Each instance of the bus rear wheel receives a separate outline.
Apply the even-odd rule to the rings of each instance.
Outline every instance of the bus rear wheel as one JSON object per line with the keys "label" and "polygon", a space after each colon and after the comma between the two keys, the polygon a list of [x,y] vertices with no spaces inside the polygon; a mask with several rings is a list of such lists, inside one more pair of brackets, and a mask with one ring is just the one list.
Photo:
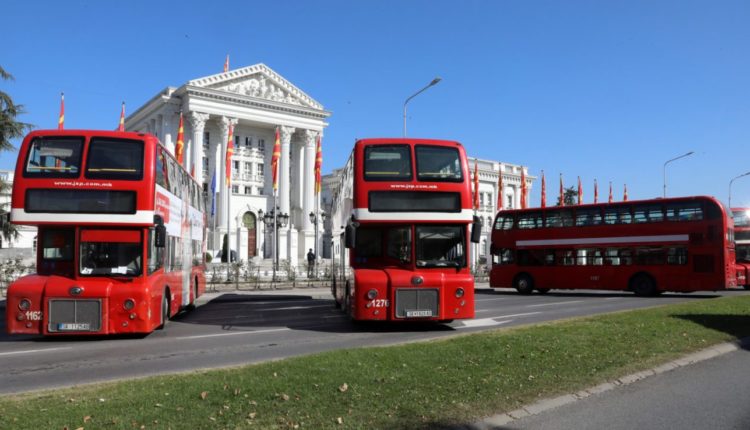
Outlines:
{"label": "bus rear wheel", "polygon": [[637,275],[631,280],[630,287],[636,296],[644,297],[655,296],[659,293],[655,282],[651,276],[644,274]]}
{"label": "bus rear wheel", "polygon": [[527,295],[532,293],[534,289],[534,283],[533,278],[529,275],[524,273],[517,276],[514,281],[514,286],[518,293],[522,294]]}
{"label": "bus rear wheel", "polygon": [[551,290],[548,288],[537,288],[537,292],[540,294],[546,294]]}
{"label": "bus rear wheel", "polygon": [[162,298],[160,324],[156,329],[160,330],[164,329],[169,319],[169,313],[170,309],[169,302],[169,296],[167,291],[165,290],[162,296]]}

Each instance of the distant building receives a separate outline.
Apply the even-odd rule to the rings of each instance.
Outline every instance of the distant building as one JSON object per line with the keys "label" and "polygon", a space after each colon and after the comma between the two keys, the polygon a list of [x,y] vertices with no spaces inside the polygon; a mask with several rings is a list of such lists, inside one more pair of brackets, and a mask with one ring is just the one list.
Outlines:
{"label": "distant building", "polygon": [[[18,256],[22,257],[26,259],[33,258],[33,254],[35,250],[35,246],[37,231],[36,227],[18,225],[16,227],[19,234],[15,240],[8,241],[0,235],[0,249],[5,250],[0,253],[0,259],[5,259]],[[7,189],[0,192],[0,213],[10,212],[12,186],[14,179],[14,171],[4,170],[0,170],[0,180],[7,185]]]}

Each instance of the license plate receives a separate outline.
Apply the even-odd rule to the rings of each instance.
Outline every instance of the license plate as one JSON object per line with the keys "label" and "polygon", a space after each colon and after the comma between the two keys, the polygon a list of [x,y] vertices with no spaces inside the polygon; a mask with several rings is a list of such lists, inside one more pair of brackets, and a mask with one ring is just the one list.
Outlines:
{"label": "license plate", "polygon": [[433,316],[432,310],[407,310],[406,313],[406,317],[429,317]]}
{"label": "license plate", "polygon": [[58,330],[63,331],[90,331],[90,323],[58,323]]}

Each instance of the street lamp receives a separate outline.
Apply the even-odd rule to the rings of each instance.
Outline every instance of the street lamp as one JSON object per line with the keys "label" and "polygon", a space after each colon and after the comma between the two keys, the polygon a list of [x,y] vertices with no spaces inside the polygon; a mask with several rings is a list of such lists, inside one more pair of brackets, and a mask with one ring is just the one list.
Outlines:
{"label": "street lamp", "polygon": [[745,172],[747,173],[742,174],[731,179],[729,183],[729,189],[728,204],[730,211],[731,209],[731,192],[732,184],[735,180],[740,178],[746,176],[750,175],[750,172]]}
{"label": "street lamp", "polygon": [[278,270],[279,250],[278,244],[279,240],[279,229],[288,226],[289,215],[285,213],[281,213],[277,212],[279,208],[278,207],[264,214],[263,214],[262,210],[259,210],[259,216],[266,227],[266,232],[270,228],[272,229],[273,237],[273,281],[276,281],[276,271]]}
{"label": "street lamp", "polygon": [[441,81],[441,77],[435,77],[429,84],[412,95],[406,99],[404,103],[403,112],[403,137],[406,137],[406,127],[407,105],[410,100],[418,95],[430,87],[435,85]]}
{"label": "street lamp", "polygon": [[[313,264],[315,266],[319,257],[318,240],[318,218],[315,212],[313,211],[309,213],[309,218],[311,222],[314,226],[314,248],[315,260]],[[324,211],[320,211],[319,214],[321,223],[324,223],[327,215]],[[315,271],[315,267],[313,267],[313,273],[318,273]]]}
{"label": "street lamp", "polygon": [[666,161],[664,164],[663,169],[663,197],[666,198],[666,191],[667,187],[666,176],[666,168],[667,164],[674,161],[691,155],[694,154],[694,150],[684,154]]}

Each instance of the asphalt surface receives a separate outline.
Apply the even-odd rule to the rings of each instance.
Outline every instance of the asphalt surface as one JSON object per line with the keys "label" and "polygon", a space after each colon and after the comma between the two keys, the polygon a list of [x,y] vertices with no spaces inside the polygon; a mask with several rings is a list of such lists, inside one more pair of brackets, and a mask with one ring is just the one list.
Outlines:
{"label": "asphalt surface", "polygon": [[[545,295],[522,296],[510,290],[494,291],[479,283],[476,292],[476,319],[445,324],[428,324],[354,325],[336,308],[327,289],[306,289],[268,292],[228,292],[208,294],[199,299],[199,307],[192,312],[179,315],[165,329],[140,338],[126,337],[87,338],[50,338],[6,335],[4,320],[0,324],[0,394],[15,393],[105,381],[253,363],[338,349],[419,341],[490,329],[695,300],[703,300],[724,295],[743,295],[749,292],[739,290],[716,293],[690,294],[667,294],[653,298],[640,298],[628,293],[596,291],[551,292]],[[0,313],[4,314],[4,302],[0,302]]]}

